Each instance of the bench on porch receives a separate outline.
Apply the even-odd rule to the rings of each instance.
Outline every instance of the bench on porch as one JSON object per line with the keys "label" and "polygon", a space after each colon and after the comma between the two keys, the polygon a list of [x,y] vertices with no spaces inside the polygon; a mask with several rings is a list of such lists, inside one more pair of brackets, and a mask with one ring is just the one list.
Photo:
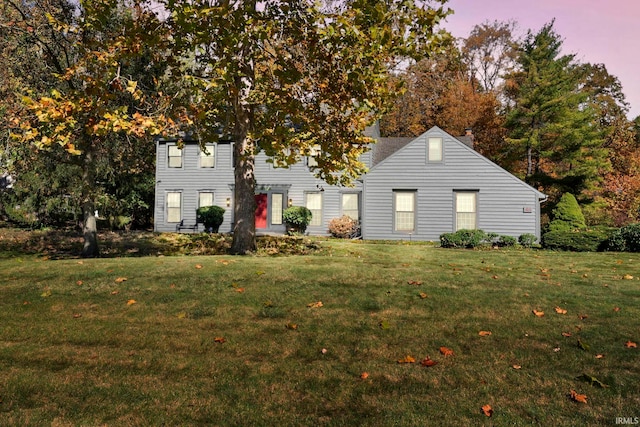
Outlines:
{"label": "bench on porch", "polygon": [[192,230],[192,232],[197,232],[198,230],[198,224],[188,225],[184,223],[184,220],[181,220],[179,224],[176,225],[176,232],[180,232],[183,230]]}

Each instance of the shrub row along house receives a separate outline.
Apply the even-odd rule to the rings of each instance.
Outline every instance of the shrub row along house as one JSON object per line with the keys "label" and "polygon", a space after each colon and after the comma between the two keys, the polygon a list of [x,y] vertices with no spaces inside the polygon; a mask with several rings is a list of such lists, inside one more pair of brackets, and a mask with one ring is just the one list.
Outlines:
{"label": "shrub row along house", "polygon": [[[288,206],[307,206],[314,215],[306,232],[313,235],[327,235],[330,220],[345,215],[360,220],[363,239],[412,240],[438,241],[440,234],[463,229],[476,229],[516,237],[526,233],[540,237],[540,206],[546,196],[473,150],[473,136],[454,137],[435,126],[417,138],[380,138],[378,128],[373,126],[368,132],[378,141],[362,159],[370,170],[350,187],[331,186],[313,176],[314,155],[286,168],[273,166],[262,152],[256,159],[256,231],[266,233],[284,233],[283,212]],[[174,232],[185,226],[203,230],[203,225],[196,225],[196,208],[215,204],[226,209],[225,218],[219,232],[230,232],[233,227],[233,193],[232,142],[208,143],[204,152],[196,142],[186,141],[181,149],[174,140],[158,140],[157,146],[155,218],[155,231]]]}

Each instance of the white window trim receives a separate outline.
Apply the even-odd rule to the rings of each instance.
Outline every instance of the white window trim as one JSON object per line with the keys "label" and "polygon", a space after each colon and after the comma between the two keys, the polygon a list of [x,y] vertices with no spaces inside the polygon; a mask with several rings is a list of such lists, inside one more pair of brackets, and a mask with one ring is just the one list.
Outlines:
{"label": "white window trim", "polygon": [[345,213],[344,204],[344,197],[347,196],[354,196],[356,197],[357,211],[356,217],[354,219],[350,214],[349,216],[353,219],[358,220],[360,219],[361,199],[361,193],[359,192],[345,192],[340,194],[340,207],[341,215],[348,215]]}
{"label": "white window trim", "polygon": [[[319,220],[317,215],[313,215],[311,222],[308,227],[321,227],[323,223],[324,198],[324,197],[322,192],[305,192],[305,205],[308,209],[309,199],[309,195],[318,195],[320,199]],[[312,212],[313,214],[313,209]]]}
{"label": "white window trim", "polygon": [[[467,227],[463,228],[459,227],[459,221],[458,217],[460,213],[473,213],[474,219],[474,229],[478,229],[478,190],[454,190],[454,231],[457,231],[461,229],[470,229]],[[467,212],[458,212],[458,195],[465,195],[470,194],[474,196],[474,201],[473,211]]]}
{"label": "white window trim", "polygon": [[[167,147],[167,167],[171,169],[179,169],[183,167],[184,163],[184,149],[180,149],[176,144],[168,144]],[[180,166],[171,166],[171,159],[173,158],[177,158],[179,157],[180,161]],[[172,156],[171,155],[172,148],[175,148],[180,154],[180,156]]]}
{"label": "white window trim", "polygon": [[201,195],[204,194],[211,194],[211,205],[203,205],[205,206],[213,206],[215,203],[215,194],[213,190],[199,190],[198,193],[198,207],[203,207],[203,206],[201,203]]}
{"label": "white window trim", "polygon": [[[183,194],[182,190],[167,190],[165,196],[165,207],[166,223],[175,224],[180,223],[183,218]],[[175,221],[170,220],[170,209],[175,209],[175,207],[169,207],[169,194],[179,194],[179,220]]]}
{"label": "white window trim", "polygon": [[[427,161],[430,163],[442,163],[444,160],[444,141],[442,137],[427,137]],[[439,152],[434,156],[432,152],[432,145],[431,147],[432,140],[435,144],[435,142],[439,142],[439,147],[437,147]]]}
{"label": "white window trim", "polygon": [[[394,189],[393,192],[392,208],[393,210],[393,232],[403,234],[412,234],[416,233],[417,229],[417,190],[409,189],[411,190],[398,189]],[[397,216],[398,212],[397,207],[397,196],[400,194],[412,194],[413,200],[413,211],[401,211],[404,212],[413,212],[413,225],[412,229],[398,229]]]}
{"label": "white window trim", "polygon": [[[206,155],[201,147],[199,147],[198,164],[199,168],[212,169],[216,167],[217,155],[216,157],[217,151],[217,144],[205,144],[205,149],[211,154]],[[202,166],[202,159],[212,158],[213,162],[212,166]]]}

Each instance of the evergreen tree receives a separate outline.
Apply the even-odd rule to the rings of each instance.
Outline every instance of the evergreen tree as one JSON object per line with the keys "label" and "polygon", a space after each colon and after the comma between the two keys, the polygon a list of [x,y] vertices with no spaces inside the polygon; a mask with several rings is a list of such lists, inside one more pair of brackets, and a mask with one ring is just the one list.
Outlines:
{"label": "evergreen tree", "polygon": [[588,102],[588,91],[581,90],[581,69],[574,61],[575,55],[561,55],[562,38],[553,30],[553,20],[534,35],[530,30],[518,49],[517,63],[519,68],[507,77],[506,93],[509,101],[506,123],[508,133],[507,146],[512,162],[510,169],[519,171],[528,183],[543,190],[553,197],[570,190],[576,193],[593,185],[598,179],[600,169],[607,167],[606,151],[602,145],[602,137],[595,112]]}

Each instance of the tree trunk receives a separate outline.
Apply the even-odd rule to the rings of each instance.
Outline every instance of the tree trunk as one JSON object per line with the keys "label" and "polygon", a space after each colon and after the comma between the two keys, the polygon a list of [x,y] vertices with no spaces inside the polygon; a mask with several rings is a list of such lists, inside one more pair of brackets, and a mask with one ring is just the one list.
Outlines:
{"label": "tree trunk", "polygon": [[95,214],[95,205],[93,199],[95,189],[94,156],[90,147],[83,154],[84,158],[82,164],[83,171],[82,178],[82,200],[83,222],[82,228],[84,241],[83,248],[81,253],[82,257],[90,258],[99,256],[99,250],[97,234],[97,224]]}
{"label": "tree trunk", "polygon": [[246,135],[243,141],[237,140],[234,144],[234,176],[235,180],[234,193],[234,216],[233,241],[230,253],[243,255],[256,250],[255,229],[255,185],[254,166],[255,160],[253,142],[247,140]]}
{"label": "tree trunk", "polygon": [[82,251],[82,257],[90,258],[99,256],[99,250],[97,234],[97,224],[94,212],[94,203],[88,202],[83,205],[83,233],[84,243]]}

